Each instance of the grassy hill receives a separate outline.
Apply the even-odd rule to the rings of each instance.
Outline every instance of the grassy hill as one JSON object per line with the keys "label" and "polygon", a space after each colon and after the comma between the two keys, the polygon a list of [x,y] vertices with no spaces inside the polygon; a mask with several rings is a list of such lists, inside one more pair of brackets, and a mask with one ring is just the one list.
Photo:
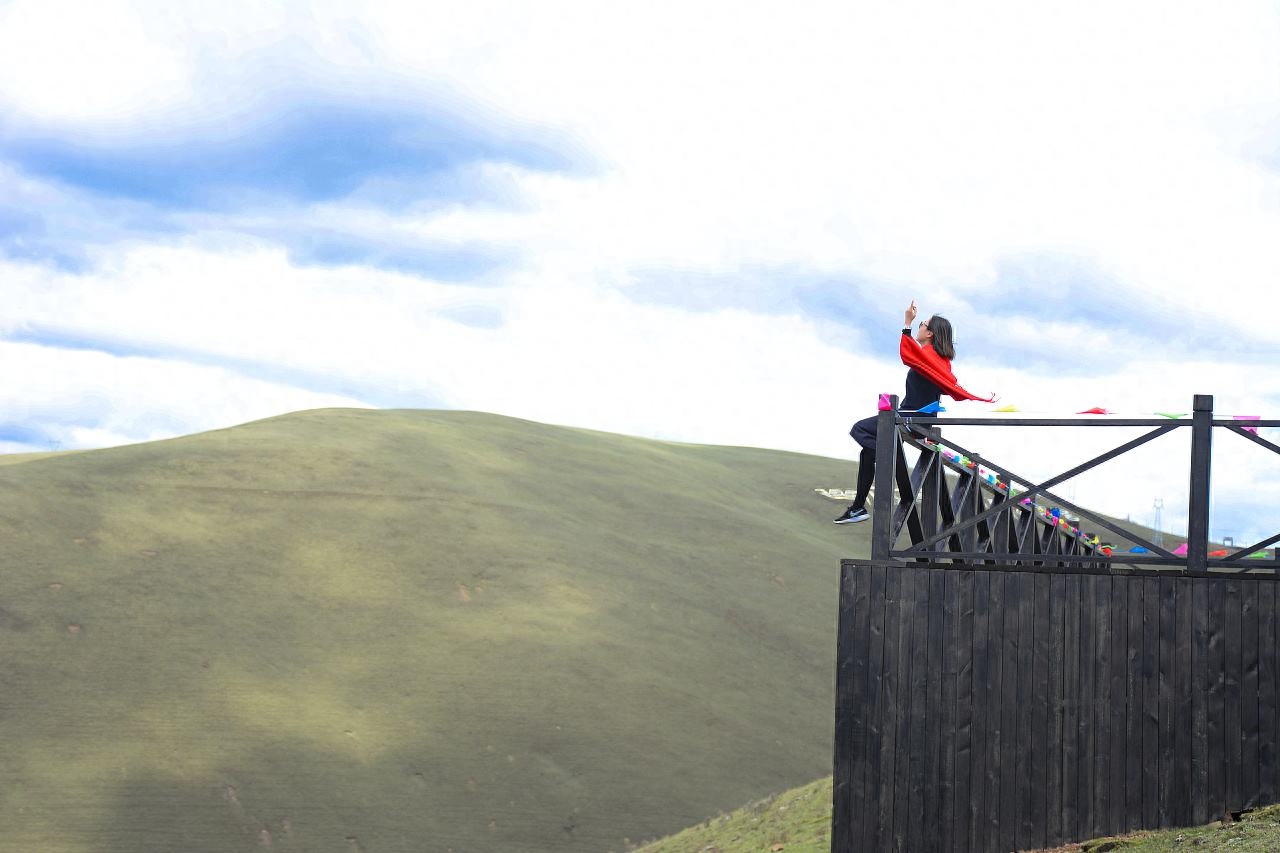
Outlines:
{"label": "grassy hill", "polygon": [[18,853],[233,853],[237,851],[604,851],[661,835],[829,772],[838,559],[865,554],[870,525],[832,526],[836,505],[814,495],[813,488],[851,484],[850,463],[781,452],[663,443],[463,412],[321,410],[164,442],[88,452],[7,458],[0,477],[0,851]]}
{"label": "grassy hill", "polygon": [[[642,846],[633,853],[827,853],[830,849],[832,778],[828,778],[758,801],[735,811],[712,818],[672,836]],[[1182,850],[1235,851],[1242,853],[1273,853],[1280,848],[1280,806],[1274,805],[1243,814],[1241,821],[1228,823],[1216,822],[1204,826],[1160,831],[1146,831],[1115,838],[1095,839],[1065,846],[1043,853],[1101,853],[1118,850],[1127,853],[1175,853]]]}

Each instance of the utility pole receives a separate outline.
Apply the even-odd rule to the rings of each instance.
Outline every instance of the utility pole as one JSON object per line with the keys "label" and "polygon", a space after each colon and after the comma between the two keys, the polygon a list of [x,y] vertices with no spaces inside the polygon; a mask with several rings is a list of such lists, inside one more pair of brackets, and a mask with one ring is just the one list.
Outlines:
{"label": "utility pole", "polygon": [[1154,502],[1154,533],[1153,542],[1155,545],[1163,547],[1162,522],[1162,516],[1163,498],[1156,498]]}

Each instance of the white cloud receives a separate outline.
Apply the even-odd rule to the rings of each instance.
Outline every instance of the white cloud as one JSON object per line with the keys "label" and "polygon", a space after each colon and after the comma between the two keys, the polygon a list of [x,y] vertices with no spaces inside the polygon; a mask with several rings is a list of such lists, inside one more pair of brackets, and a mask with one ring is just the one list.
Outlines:
{"label": "white cloud", "polygon": [[9,447],[25,451],[98,447],[169,438],[175,435],[224,427],[300,409],[340,406],[364,407],[360,400],[340,395],[315,393],[281,384],[257,380],[220,368],[156,359],[114,356],[99,352],[66,350],[3,341],[0,345],[0,364],[4,364],[6,383],[0,391],[0,420],[9,426],[20,425],[33,433],[30,441],[9,441]]}
{"label": "white cloud", "polygon": [[[877,391],[901,391],[902,371],[894,357],[897,311],[867,319],[884,337],[832,340],[820,317],[756,314],[739,306],[698,312],[635,302],[636,270],[694,274],[731,288],[740,269],[802,270],[881,288],[888,303],[979,307],[962,334],[998,336],[1047,350],[1129,358],[1145,316],[1196,312],[1229,335],[1251,328],[1280,271],[1280,174],[1272,162],[1280,100],[1280,17],[1270,3],[1199,6],[1146,3],[806,4],[793,5],[544,3],[202,4],[179,12],[163,4],[96,4],[91,14],[71,15],[53,5],[17,1],[0,9],[0,98],[18,115],[88,128],[127,127],[140,115],[206,123],[213,136],[229,114],[268,122],[298,81],[434,98],[475,118],[571,132],[595,158],[594,168],[559,175],[490,162],[477,167],[487,180],[511,188],[513,204],[384,209],[341,201],[284,211],[244,211],[179,221],[191,234],[134,236],[96,251],[97,268],[82,276],[8,263],[0,269],[12,307],[0,324],[10,329],[59,329],[182,358],[221,419],[307,401],[278,390],[325,376],[346,390],[338,398],[436,403],[665,438],[760,445],[853,456],[847,425],[870,412]],[[1221,412],[1261,412],[1259,399],[1280,400],[1280,372],[1184,347],[1176,337],[1146,359],[1102,373],[956,362],[962,383],[1027,408],[1063,414],[1096,405],[1140,413],[1189,407],[1191,393],[1214,392]],[[489,249],[517,259],[476,288],[368,269],[296,267],[270,234],[307,227]],[[1076,319],[1036,324],[1006,318],[991,290],[1001,259],[1026,253],[1082,258],[1132,301],[1132,311],[1082,339]],[[47,364],[47,386],[76,397],[90,353]],[[503,318],[500,328],[472,328],[449,318],[478,305]],[[205,413],[175,404],[174,430],[203,428]],[[156,411],[136,390],[118,396],[119,410]],[[68,200],[24,178],[25,199]],[[151,434],[120,420],[111,436]],[[0,172],[0,189],[13,189],[20,178]]]}
{"label": "white cloud", "polygon": [[103,122],[172,105],[190,93],[189,68],[176,48],[149,28],[144,11],[134,4],[106,0],[87,4],[66,0],[16,0],[0,7],[0,97],[30,117],[61,122],[89,119]]}

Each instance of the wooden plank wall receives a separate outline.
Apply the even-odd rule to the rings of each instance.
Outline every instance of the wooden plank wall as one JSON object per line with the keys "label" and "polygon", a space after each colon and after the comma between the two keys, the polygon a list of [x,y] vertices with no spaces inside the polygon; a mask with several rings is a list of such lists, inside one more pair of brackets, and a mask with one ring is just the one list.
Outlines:
{"label": "wooden plank wall", "polygon": [[878,568],[856,561],[843,562],[837,658],[833,853],[900,851],[912,853],[999,853],[1045,847],[1138,829],[1202,824],[1230,812],[1280,800],[1276,611],[1280,586],[1275,581],[1196,577],[1143,577],[918,567]]}

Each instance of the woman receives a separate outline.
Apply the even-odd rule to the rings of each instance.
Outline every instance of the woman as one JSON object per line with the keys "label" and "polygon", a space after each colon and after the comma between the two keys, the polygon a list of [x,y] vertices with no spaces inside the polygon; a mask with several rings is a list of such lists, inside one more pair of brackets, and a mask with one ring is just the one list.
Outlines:
{"label": "woman", "polygon": [[[943,393],[957,400],[970,399],[993,403],[994,397],[983,398],[972,394],[957,384],[949,364],[955,356],[951,323],[946,318],[936,315],[925,321],[921,321],[913,339],[911,327],[918,312],[914,299],[906,311],[900,344],[900,353],[903,363],[909,367],[904,396],[900,404],[900,412],[917,412],[939,402]],[[856,495],[853,502],[842,515],[834,520],[837,524],[854,523],[866,520],[869,516],[865,504],[874,480],[876,457],[877,415],[856,422],[850,433],[861,447]],[[935,412],[919,412],[918,417],[936,417]]]}

